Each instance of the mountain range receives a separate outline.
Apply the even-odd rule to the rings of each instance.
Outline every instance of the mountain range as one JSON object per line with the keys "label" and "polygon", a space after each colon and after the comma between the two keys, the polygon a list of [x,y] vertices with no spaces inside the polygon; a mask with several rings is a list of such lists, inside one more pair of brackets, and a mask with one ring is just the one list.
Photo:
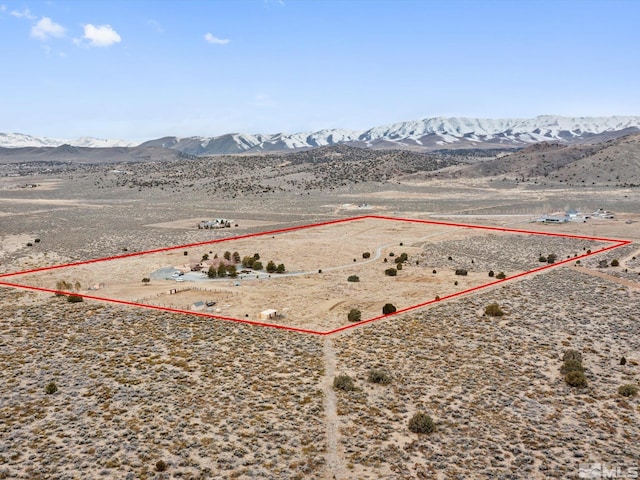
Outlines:
{"label": "mountain range", "polygon": [[491,119],[456,117],[451,118],[439,117],[390,124],[359,131],[340,129],[326,129],[315,132],[263,134],[251,134],[231,133],[213,137],[181,137],[170,136],[147,141],[141,144],[120,140],[105,140],[86,137],[73,140],[66,140],[38,137],[16,133],[0,133],[0,147],[9,148],[32,147],[59,147],[63,145],[90,148],[133,147],[151,147],[174,150],[185,154],[199,156],[208,155],[274,152],[306,149],[342,144],[363,148],[426,151],[449,149],[519,148],[539,142],[556,142],[568,145],[596,143],[640,131],[640,116],[582,117],[568,117],[545,115],[527,119]]}

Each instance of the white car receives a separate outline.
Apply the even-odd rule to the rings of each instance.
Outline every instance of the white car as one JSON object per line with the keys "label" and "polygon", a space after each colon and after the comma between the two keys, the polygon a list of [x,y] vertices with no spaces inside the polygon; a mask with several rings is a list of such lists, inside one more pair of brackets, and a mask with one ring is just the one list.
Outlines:
{"label": "white car", "polygon": [[185,281],[184,278],[179,277],[174,280],[177,282],[183,282]]}

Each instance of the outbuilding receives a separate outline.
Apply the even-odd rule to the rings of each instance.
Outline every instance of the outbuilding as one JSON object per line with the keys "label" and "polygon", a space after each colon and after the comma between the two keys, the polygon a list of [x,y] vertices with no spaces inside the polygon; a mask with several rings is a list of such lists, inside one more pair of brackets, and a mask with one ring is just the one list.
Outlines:
{"label": "outbuilding", "polygon": [[278,313],[277,310],[273,309],[267,309],[260,312],[260,319],[263,320],[267,320],[274,319],[278,317]]}

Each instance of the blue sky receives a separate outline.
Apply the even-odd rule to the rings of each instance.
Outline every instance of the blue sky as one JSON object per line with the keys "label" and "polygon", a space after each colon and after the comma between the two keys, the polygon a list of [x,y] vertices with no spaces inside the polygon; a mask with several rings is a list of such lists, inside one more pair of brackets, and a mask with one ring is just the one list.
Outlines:
{"label": "blue sky", "polygon": [[0,131],[63,138],[87,136],[141,140],[165,136],[218,135],[231,132],[256,133],[296,132],[326,128],[365,129],[377,125],[434,116],[505,117],[531,117],[542,114],[575,115],[640,115],[640,1],[632,0],[412,0],[348,0],[90,1],[0,1]]}

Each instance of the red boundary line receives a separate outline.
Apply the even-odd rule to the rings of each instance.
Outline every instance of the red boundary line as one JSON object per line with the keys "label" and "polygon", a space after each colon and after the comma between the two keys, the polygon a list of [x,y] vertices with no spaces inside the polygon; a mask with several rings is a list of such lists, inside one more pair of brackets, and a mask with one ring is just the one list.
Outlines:
{"label": "red boundary line", "polygon": [[471,293],[479,290],[584,258],[633,243],[632,241],[579,235],[476,225],[375,215],[360,216],[267,231],[182,245],[95,259],[16,272],[0,274],[0,278],[4,278],[96,263],[127,258],[149,254],[164,252],[262,236],[278,234],[305,229],[367,219],[387,220],[493,231],[570,238],[613,243],[615,244],[596,251],[532,269],[518,274],[441,297],[399,310],[391,314],[382,315],[327,331],[319,331],[295,327],[215,315],[204,313],[108,298],[0,281],[1,286],[64,295],[74,295],[88,299],[173,313],[180,313],[219,320],[323,336],[330,335],[396,315],[419,309],[435,303]]}

